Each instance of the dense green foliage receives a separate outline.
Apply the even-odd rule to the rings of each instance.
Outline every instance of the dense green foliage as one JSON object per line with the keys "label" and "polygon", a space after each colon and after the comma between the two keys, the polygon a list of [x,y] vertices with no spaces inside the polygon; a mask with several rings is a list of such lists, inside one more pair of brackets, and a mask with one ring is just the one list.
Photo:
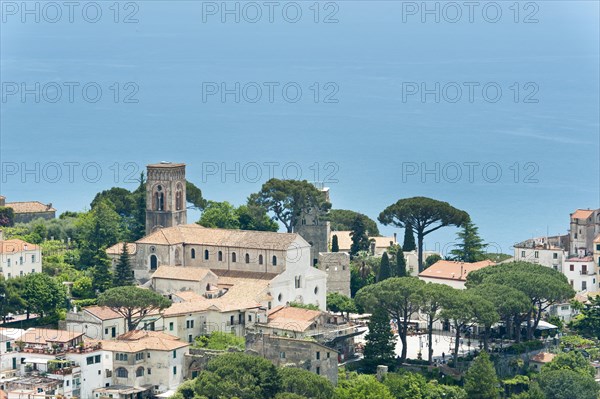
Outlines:
{"label": "dense green foliage", "polygon": [[381,212],[378,219],[384,225],[393,225],[402,228],[411,228],[417,237],[417,241],[419,272],[423,270],[423,244],[425,236],[445,226],[455,226],[460,227],[470,220],[468,213],[453,207],[448,203],[424,197],[411,197],[413,198],[402,199],[391,205]]}
{"label": "dense green foliage", "polygon": [[281,380],[281,390],[285,393],[291,393],[299,395],[303,397],[315,399],[332,399],[334,392],[334,388],[328,380],[307,370],[290,367],[279,368],[278,370]]}
{"label": "dense green foliage", "polygon": [[0,227],[10,227],[14,225],[14,212],[12,208],[8,207],[0,207]]}
{"label": "dense green foliage", "polygon": [[350,227],[351,232],[350,234],[352,242],[350,250],[350,255],[353,256],[357,255],[361,251],[369,251],[371,242],[368,236],[367,232],[366,227],[362,218],[356,217],[352,222]]}
{"label": "dense green foliage", "polygon": [[288,232],[292,232],[294,226],[298,225],[301,217],[304,212],[315,211],[317,217],[322,216],[330,209],[331,205],[326,199],[325,193],[317,188],[312,184],[305,180],[301,181],[295,180],[283,180],[272,178],[262,185],[261,190],[257,193],[251,195],[248,199],[248,205],[260,207],[266,212],[271,212],[277,220],[283,224]]}
{"label": "dense green foliage", "polygon": [[[474,287],[483,283],[499,284],[506,287],[511,287],[520,291],[530,299],[530,306],[524,320],[528,321],[527,338],[531,340],[544,311],[554,304],[568,301],[576,294],[563,274],[550,268],[536,264],[525,262],[510,262],[484,268],[468,273],[466,287]],[[519,339],[519,334],[514,338]],[[534,323],[528,322],[532,319]]]}
{"label": "dense green foliage", "polygon": [[577,318],[572,322],[571,327],[583,336],[593,338],[600,339],[600,296],[588,297],[588,303],[586,303]]}
{"label": "dense green foliage", "polygon": [[459,242],[456,246],[457,248],[452,250],[451,253],[455,260],[465,262],[477,262],[485,259],[485,249],[487,246],[479,236],[478,231],[478,227],[473,222],[469,221],[464,223],[461,230],[457,234]]}
{"label": "dense green foliage", "polygon": [[384,252],[382,256],[378,273],[377,281],[382,281],[392,276],[392,273],[390,265],[389,257],[387,253],[388,252]]}
{"label": "dense green foliage", "polygon": [[425,261],[424,269],[426,269],[428,268],[437,262],[443,259],[442,258],[440,255],[436,254],[432,254],[427,257]]}
{"label": "dense green foliage", "polygon": [[255,206],[243,205],[237,208],[227,201],[221,202],[209,201],[203,212],[198,224],[211,228],[238,229],[247,230],[270,231],[278,231],[278,224],[270,218],[268,216],[264,209]]}
{"label": "dense green foliage", "polygon": [[417,249],[415,240],[413,230],[410,224],[411,223],[407,223],[405,227],[404,233],[404,237],[403,241],[402,248],[407,252],[413,251]]}
{"label": "dense green foliage", "polygon": [[127,243],[123,242],[119,259],[115,267],[113,279],[113,287],[122,286],[133,285],[135,280],[132,269],[130,263],[130,256]]}
{"label": "dense green foliage", "polygon": [[338,237],[336,234],[334,234],[331,241],[331,252],[339,252],[339,248]]}
{"label": "dense green foliage", "polygon": [[335,390],[335,399],[394,399],[394,397],[388,388],[388,387],[378,381],[374,376],[360,374],[362,375],[354,375],[347,379],[342,379],[338,381],[338,385]]}
{"label": "dense green foliage", "polygon": [[376,222],[367,216],[363,214],[351,210],[331,209],[324,218],[331,222],[331,231],[348,231],[352,229],[352,224],[355,218],[360,218],[365,226],[368,236],[379,236],[379,230]]}
{"label": "dense green foliage", "polygon": [[364,349],[364,361],[367,366],[374,370],[377,365],[391,365],[394,358],[395,342],[395,338],[390,325],[390,319],[385,309],[381,308],[376,308],[370,318],[368,324],[368,332],[365,338],[366,342]]}
{"label": "dense green foliage", "polygon": [[498,380],[494,366],[487,353],[483,350],[475,359],[469,368],[465,376],[465,389],[469,398],[478,399],[495,399],[499,397],[498,384]]}
{"label": "dense green foliage", "polygon": [[327,309],[332,312],[337,313],[335,312],[345,313],[348,320],[349,314],[357,311],[357,309],[353,299],[345,296],[336,292],[327,294]]}

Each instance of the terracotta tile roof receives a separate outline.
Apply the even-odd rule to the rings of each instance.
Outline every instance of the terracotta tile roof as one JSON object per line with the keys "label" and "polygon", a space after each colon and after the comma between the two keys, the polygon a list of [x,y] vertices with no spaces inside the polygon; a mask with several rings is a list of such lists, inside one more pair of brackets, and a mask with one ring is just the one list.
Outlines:
{"label": "terracotta tile roof", "polygon": [[83,337],[83,333],[61,330],[37,328],[30,328],[23,333],[19,340],[25,343],[34,344],[42,344],[42,345],[53,342],[62,343],[67,343],[79,337]]}
{"label": "terracotta tile roof", "polygon": [[163,311],[163,317],[168,317],[177,316],[177,315],[194,313],[206,311],[208,309],[212,306],[212,301],[201,296],[193,301],[181,302],[175,302],[168,308]]}
{"label": "terracotta tile roof", "polygon": [[189,344],[180,340],[176,337],[165,333],[152,331],[138,330],[134,330],[119,336],[116,340],[104,340],[100,341],[103,350],[115,352],[124,352],[133,353],[146,350],[169,351],[189,346]]}
{"label": "terracotta tile roof", "polygon": [[18,214],[21,213],[33,213],[50,212],[54,212],[57,210],[51,206],[53,204],[44,204],[38,201],[29,201],[25,202],[14,202],[6,203],[5,206],[13,209],[14,213]]}
{"label": "terracotta tile roof", "polygon": [[203,296],[193,291],[180,291],[173,294],[172,295],[172,296],[180,298],[183,302],[200,301],[206,300],[207,299]]}
{"label": "terracotta tile roof", "polygon": [[308,330],[317,320],[322,315],[322,311],[318,311],[300,308],[279,306],[271,310],[268,316],[267,326],[271,328],[293,331],[302,332]]}
{"label": "terracotta tile roof", "polygon": [[178,280],[191,281],[199,281],[203,279],[208,275],[213,276],[216,280],[216,275],[209,269],[200,267],[196,267],[168,266],[161,266],[152,274],[151,278],[164,279]]}
{"label": "terracotta tile roof", "polygon": [[[333,238],[335,234],[338,238],[338,244],[340,251],[349,251],[351,247],[352,243],[351,231],[331,231],[329,237],[330,243]],[[376,248],[384,249],[389,247],[391,242],[395,244],[396,242],[393,236],[387,237],[368,237],[375,241]]]}
{"label": "terracotta tile roof", "polygon": [[582,292],[576,293],[575,298],[578,302],[584,303],[588,303],[589,301],[589,297],[595,298],[596,296],[600,295],[600,291],[586,291]]}
{"label": "terracotta tile roof", "polygon": [[600,243],[600,234],[599,234],[594,238],[593,242],[596,243]]}
{"label": "terracotta tile roof", "polygon": [[[188,244],[259,249],[287,250],[295,240],[302,237],[294,233],[283,233],[256,231],[234,230],[206,228],[196,224],[189,224],[165,228],[160,229],[135,242],[141,244],[171,245],[183,243]],[[309,246],[306,241],[302,245]]]}
{"label": "terracotta tile roof", "polygon": [[531,357],[530,361],[540,363],[548,363],[552,361],[556,356],[555,354],[545,352],[541,352]]}
{"label": "terracotta tile roof", "polygon": [[83,309],[86,312],[101,320],[106,320],[119,319],[124,317],[118,313],[107,307],[97,306],[90,306]]}
{"label": "terracotta tile roof", "polygon": [[426,277],[452,280],[465,281],[469,272],[493,265],[496,263],[488,260],[472,263],[440,260],[419,274],[419,277]]}
{"label": "terracotta tile roof", "polygon": [[588,218],[592,215],[594,211],[592,210],[586,210],[578,209],[573,213],[571,214],[571,218],[574,219],[579,219],[583,220]]}
{"label": "terracotta tile roof", "polygon": [[[121,255],[122,250],[123,246],[123,242],[120,242],[106,249],[106,253],[110,255]],[[134,243],[127,243],[127,247],[129,255],[135,255],[137,251],[137,245]]]}
{"label": "terracotta tile roof", "polygon": [[0,253],[15,253],[25,251],[39,250],[39,246],[34,244],[28,243],[22,240],[18,239],[12,239],[8,240],[4,240],[0,241]]}

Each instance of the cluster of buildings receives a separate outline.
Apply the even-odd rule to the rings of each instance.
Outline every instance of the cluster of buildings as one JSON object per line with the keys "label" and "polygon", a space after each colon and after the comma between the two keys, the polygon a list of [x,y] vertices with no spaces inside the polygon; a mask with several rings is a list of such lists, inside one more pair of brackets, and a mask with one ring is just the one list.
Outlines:
{"label": "cluster of buildings", "polygon": [[526,261],[550,267],[564,274],[575,291],[584,296],[595,293],[600,290],[600,278],[598,274],[600,270],[600,209],[592,210],[578,209],[570,215],[570,227],[567,235],[533,238],[514,245],[514,259],[518,261]]}
{"label": "cluster of buildings", "polygon": [[[326,312],[326,296],[330,291],[350,295],[350,277],[349,256],[346,252],[329,252],[330,222],[321,222],[316,215],[306,213],[293,233],[284,233],[215,229],[187,223],[185,176],[185,164],[161,163],[147,166],[146,236],[134,242],[117,244],[106,250],[115,265],[126,244],[134,275],[140,287],[160,293],[172,301],[171,306],[159,312],[147,312],[135,330],[127,331],[127,324],[123,316],[109,308],[93,306],[70,310],[57,329],[2,330],[2,360],[0,374],[0,388],[9,399],[42,397],[138,399],[150,397],[170,397],[185,378],[194,378],[218,352],[201,349],[194,345],[196,338],[217,331],[246,337],[246,352],[270,359],[275,365],[304,368],[336,382],[339,363],[355,357],[354,337],[364,334],[365,328],[349,323],[343,316]],[[10,249],[1,259],[4,275],[10,266],[11,276],[22,275],[15,267],[37,262],[38,269],[30,268],[32,272],[41,272],[41,255],[37,246],[13,240],[0,241]],[[34,257],[26,256],[25,251],[37,251]],[[313,305],[311,309],[297,306]]]}

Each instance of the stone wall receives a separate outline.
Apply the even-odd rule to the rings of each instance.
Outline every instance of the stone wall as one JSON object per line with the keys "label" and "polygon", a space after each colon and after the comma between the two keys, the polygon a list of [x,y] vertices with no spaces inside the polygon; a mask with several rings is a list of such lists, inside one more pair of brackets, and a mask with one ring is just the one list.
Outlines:
{"label": "stone wall", "polygon": [[344,252],[320,252],[318,255],[318,269],[327,273],[327,293],[331,293],[335,292],[350,297],[350,281],[351,277],[350,272],[350,258],[348,253]]}
{"label": "stone wall", "polygon": [[55,218],[55,211],[47,211],[43,212],[20,213],[14,213],[14,223],[27,223],[39,218],[43,219],[50,220]]}
{"label": "stone wall", "polygon": [[246,334],[246,352],[256,354],[269,360],[278,367],[292,367],[303,368],[326,378],[336,385],[338,377],[338,353],[334,350],[314,341],[300,339],[296,339],[264,334]]}

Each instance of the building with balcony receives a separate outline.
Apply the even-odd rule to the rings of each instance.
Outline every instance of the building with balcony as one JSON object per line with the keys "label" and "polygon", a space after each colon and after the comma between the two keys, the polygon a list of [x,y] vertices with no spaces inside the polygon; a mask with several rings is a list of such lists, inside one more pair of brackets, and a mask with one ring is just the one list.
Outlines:
{"label": "building with balcony", "polygon": [[577,256],[572,256],[564,259],[563,269],[563,273],[567,278],[572,287],[576,292],[595,291],[597,290],[597,268],[593,256],[585,256],[581,257]]}

